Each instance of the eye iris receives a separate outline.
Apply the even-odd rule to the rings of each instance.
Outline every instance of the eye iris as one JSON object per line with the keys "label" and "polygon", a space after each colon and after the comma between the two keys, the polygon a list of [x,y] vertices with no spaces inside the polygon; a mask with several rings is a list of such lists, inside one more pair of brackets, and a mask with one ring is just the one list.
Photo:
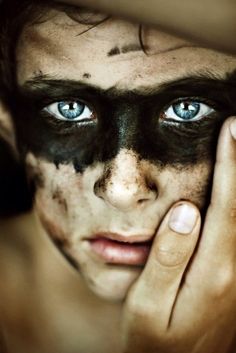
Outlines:
{"label": "eye iris", "polygon": [[187,120],[194,119],[192,118],[196,117],[200,110],[200,104],[196,102],[180,102],[182,103],[177,103],[173,105],[173,109],[176,115],[182,119]]}
{"label": "eye iris", "polygon": [[79,117],[83,112],[85,108],[85,105],[81,103],[77,102],[60,102],[58,105],[58,109],[61,114],[64,118],[72,120]]}

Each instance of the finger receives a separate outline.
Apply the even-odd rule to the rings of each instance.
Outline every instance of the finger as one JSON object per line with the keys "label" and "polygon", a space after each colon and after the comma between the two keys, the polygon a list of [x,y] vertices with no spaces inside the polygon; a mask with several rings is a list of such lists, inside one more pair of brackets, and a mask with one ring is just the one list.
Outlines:
{"label": "finger", "polygon": [[144,316],[158,318],[155,324],[155,328],[164,329],[168,327],[172,311],[184,272],[192,255],[197,242],[200,229],[200,215],[198,210],[195,206],[188,202],[181,202],[174,205],[163,220],[153,244],[149,258],[144,270],[139,279],[136,283],[129,299],[133,305],[134,310],[144,310]]}
{"label": "finger", "polygon": [[[206,216],[203,229],[197,250],[185,279],[187,286],[183,286],[178,297],[178,302],[175,306],[175,315],[172,321],[172,328],[174,327],[178,330],[179,325],[176,324],[181,322],[181,330],[187,330],[191,322],[201,322],[202,318],[207,315],[207,320],[209,325],[214,324],[222,312],[223,317],[229,314],[228,309],[232,314],[232,301],[235,296],[234,287],[235,283],[236,237],[236,227],[235,223],[236,217],[236,167],[235,163],[236,157],[236,140],[231,133],[231,123],[235,120],[231,118],[224,123],[219,137],[213,181],[211,200]],[[186,312],[183,308],[188,302],[188,321],[185,323],[183,319]]]}
{"label": "finger", "polygon": [[[211,267],[217,268],[222,264],[230,263],[235,264],[236,256],[236,130],[235,126],[236,122],[236,118],[230,118],[223,125],[219,138],[213,182],[211,202],[207,212],[201,241],[199,251],[199,261],[201,261],[203,267],[206,263],[211,263]],[[234,128],[235,138],[232,134]]]}

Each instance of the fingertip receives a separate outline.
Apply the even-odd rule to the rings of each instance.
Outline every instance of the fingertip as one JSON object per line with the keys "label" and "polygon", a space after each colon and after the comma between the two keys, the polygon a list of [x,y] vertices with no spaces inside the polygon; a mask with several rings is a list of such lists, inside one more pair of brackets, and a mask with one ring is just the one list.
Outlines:
{"label": "fingertip", "polygon": [[216,162],[223,162],[232,161],[236,156],[235,148],[236,134],[236,117],[232,116],[227,119],[222,126],[219,136],[216,158]]}
{"label": "fingertip", "polygon": [[198,208],[196,206],[189,202],[182,202],[175,204],[171,210],[171,212],[169,218],[168,225],[169,227],[173,232],[185,235],[191,234],[195,228],[200,215]]}
{"label": "fingertip", "polygon": [[158,235],[154,244],[154,252],[157,262],[166,268],[169,267],[178,267],[185,266],[188,262],[196,245],[200,232],[201,219],[200,212],[195,205],[188,201],[180,201],[173,205],[164,219],[158,232]]}
{"label": "fingertip", "polygon": [[232,117],[230,120],[229,128],[232,136],[235,141],[236,139],[236,117]]}

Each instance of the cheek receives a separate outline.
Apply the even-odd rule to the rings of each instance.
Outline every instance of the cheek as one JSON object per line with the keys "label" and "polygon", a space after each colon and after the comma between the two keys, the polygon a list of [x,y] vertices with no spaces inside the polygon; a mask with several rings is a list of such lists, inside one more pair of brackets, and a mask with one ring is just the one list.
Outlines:
{"label": "cheek", "polygon": [[35,197],[35,207],[42,223],[47,232],[53,239],[57,238],[61,240],[61,242],[65,242],[68,237],[67,233],[68,231],[68,209],[67,202],[59,188],[54,189],[52,186],[52,190],[46,188],[42,188],[37,191]]}
{"label": "cheek", "polygon": [[62,164],[58,170],[53,163],[49,163],[36,158],[36,157],[29,153],[26,158],[26,162],[28,178],[34,182],[35,186],[35,208],[44,227],[51,237],[60,239],[60,241],[65,242],[69,239],[68,234],[70,233],[71,219],[72,218],[71,211],[73,208],[73,204],[71,205],[73,197],[77,197],[76,192],[79,187],[80,181],[77,174],[75,182],[75,172],[73,166],[63,166]]}
{"label": "cheek", "polygon": [[164,171],[161,175],[159,179],[160,187],[160,198],[163,197],[163,199],[172,199],[174,203],[179,200],[187,200],[193,202],[199,209],[204,210],[209,200],[210,189],[211,184],[213,168],[213,163],[210,161],[192,166],[180,166],[177,168],[173,167]]}
{"label": "cheek", "polygon": [[101,173],[101,166],[88,170],[86,169],[83,174],[76,173],[72,164],[61,164],[58,168],[52,163],[36,158],[33,154],[29,153],[26,159],[28,173],[36,184],[35,197],[35,209],[39,217],[43,227],[53,240],[60,248],[69,249],[85,234],[87,234],[89,227],[97,222],[91,222],[91,219],[98,219],[102,222],[98,215],[102,209],[100,201],[93,192],[94,179],[95,181]]}
{"label": "cheek", "polygon": [[41,188],[36,191],[35,200],[35,208],[42,224],[47,233],[55,243],[59,244],[65,248],[69,246],[71,241],[69,235],[70,233],[68,228],[70,225],[69,221],[68,206],[67,200],[64,197],[62,191],[59,187],[55,185],[51,185],[50,189],[46,187]]}
{"label": "cheek", "polygon": [[141,229],[156,229],[157,225],[171,206],[176,202],[180,200],[188,200],[192,202],[203,211],[207,203],[213,167],[212,163],[208,162],[192,166],[164,167],[163,168],[152,165],[147,161],[143,163],[143,167],[158,187],[158,197],[152,206],[143,210],[140,217],[140,209],[133,209],[128,213],[115,212],[111,207],[109,207],[96,196],[93,191],[94,183],[102,172],[102,165],[96,168],[88,168],[83,174],[75,173],[73,165],[60,165],[58,170],[53,163],[40,160],[29,154],[27,157],[27,165],[32,178],[36,181],[35,206],[39,217],[46,231],[57,245],[65,250],[70,250],[77,244],[79,240],[101,227],[109,227],[112,221],[120,230],[125,224],[132,228]]}

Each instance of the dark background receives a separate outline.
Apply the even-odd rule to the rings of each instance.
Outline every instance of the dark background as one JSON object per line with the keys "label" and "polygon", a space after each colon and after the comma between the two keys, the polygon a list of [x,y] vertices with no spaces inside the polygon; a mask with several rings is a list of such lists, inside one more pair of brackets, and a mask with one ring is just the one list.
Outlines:
{"label": "dark background", "polygon": [[31,194],[27,185],[26,177],[23,169],[14,157],[12,152],[10,148],[4,140],[0,139],[0,217],[9,217],[27,211],[31,208],[32,200]]}

